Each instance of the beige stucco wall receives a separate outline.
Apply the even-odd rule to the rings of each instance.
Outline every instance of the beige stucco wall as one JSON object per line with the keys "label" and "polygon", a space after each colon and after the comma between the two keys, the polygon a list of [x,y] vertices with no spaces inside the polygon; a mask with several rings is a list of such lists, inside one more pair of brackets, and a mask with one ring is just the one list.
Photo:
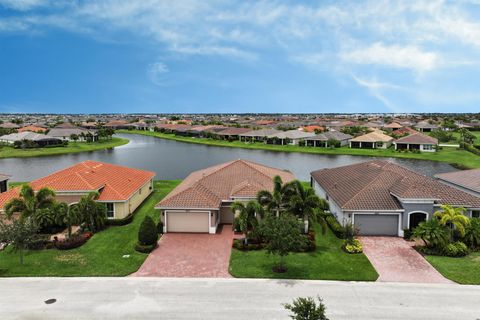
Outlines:
{"label": "beige stucco wall", "polygon": [[81,198],[81,197],[86,195],[88,193],[82,194],[68,194],[58,193],[55,198],[56,198],[56,200],[60,202],[64,202],[68,204],[77,203]]}
{"label": "beige stucco wall", "polygon": [[114,202],[114,219],[120,219],[124,218],[135,211],[143,202],[153,191],[153,179],[145,184],[138,190],[132,195],[130,199],[124,202]]}

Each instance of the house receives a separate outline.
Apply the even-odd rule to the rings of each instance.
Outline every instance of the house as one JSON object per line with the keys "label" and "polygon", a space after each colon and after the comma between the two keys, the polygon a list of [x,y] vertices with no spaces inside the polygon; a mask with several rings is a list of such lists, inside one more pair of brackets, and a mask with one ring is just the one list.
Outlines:
{"label": "house", "polygon": [[427,152],[435,152],[438,145],[438,140],[430,136],[425,135],[421,133],[415,133],[398,139],[394,142],[395,150],[417,150]]}
{"label": "house", "polygon": [[434,177],[445,183],[452,186],[474,195],[480,197],[480,169],[473,169],[471,170],[464,170],[446,173],[438,174]]}
{"label": "house", "polygon": [[392,122],[383,126],[383,129],[390,131],[397,130],[403,127],[402,125],[397,122]]}
{"label": "house", "polygon": [[354,138],[350,140],[350,148],[360,148],[381,149],[387,149],[392,143],[394,139],[391,137],[385,134],[380,130],[374,130],[374,131]]}
{"label": "house", "polygon": [[415,129],[421,132],[430,132],[439,128],[437,125],[429,123],[430,122],[424,121],[420,121],[422,122],[419,122],[415,125],[414,126]]}
{"label": "house", "polygon": [[480,198],[431,178],[384,160],[376,160],[329,169],[318,170],[311,173],[311,184],[318,196],[326,199],[329,203],[331,212],[342,225],[351,221],[358,230],[360,235],[374,235],[403,236],[403,229],[413,229],[421,222],[431,218],[442,204],[466,207],[468,216],[478,215],[480,208]]}
{"label": "house", "polygon": [[24,132],[26,131],[38,133],[43,133],[48,130],[47,129],[43,127],[32,125],[27,125],[17,130],[17,132]]}
{"label": "house", "polygon": [[278,175],[285,183],[294,180],[293,173],[265,166],[245,160],[234,160],[191,173],[187,178],[154,207],[161,210],[161,220],[163,224],[164,232],[182,232],[215,233],[219,224],[232,224],[235,216],[230,207],[234,201],[246,202],[256,198],[258,191],[265,190],[273,191],[273,178]]}
{"label": "house", "polygon": [[19,129],[20,127],[20,126],[14,123],[9,122],[5,122],[0,124],[0,128],[7,129]]}
{"label": "house", "polygon": [[317,125],[308,125],[303,127],[302,130],[306,132],[323,132],[325,131],[325,127]]}
{"label": "house", "polygon": [[[105,203],[107,207],[107,218],[118,219],[124,218],[135,211],[135,210],[148,196],[153,190],[153,180],[155,173],[91,160],[82,162],[29,183],[35,191],[45,187],[49,188],[55,191],[57,200],[72,204],[78,202],[81,197],[93,192],[98,192],[99,196],[95,201]],[[0,198],[0,213],[6,202],[19,196],[20,187],[17,187],[2,194]]]}
{"label": "house", "polygon": [[322,133],[313,137],[305,138],[305,143],[307,146],[320,147],[329,147],[328,142],[331,140],[335,140],[340,142],[340,146],[344,146],[348,145],[350,139],[352,139],[352,136],[338,131],[330,131],[328,132]]}
{"label": "house", "polygon": [[224,139],[231,140],[239,140],[239,136],[242,134],[252,131],[252,129],[248,128],[244,128],[230,127],[215,133],[217,137],[220,137]]}
{"label": "house", "polygon": [[3,193],[7,191],[8,189],[8,181],[10,177],[10,176],[3,174],[0,173],[0,193]]}
{"label": "house", "polygon": [[285,145],[298,145],[301,140],[305,140],[307,138],[315,136],[316,134],[312,132],[306,132],[298,130],[287,130],[289,131],[284,131],[270,135],[267,138],[267,143]]}
{"label": "house", "polygon": [[15,144],[15,142],[31,141],[40,147],[43,147],[49,145],[57,145],[63,143],[60,139],[42,134],[34,133],[35,132],[23,131],[25,132],[14,133],[6,135],[0,136],[0,142],[8,144]]}
{"label": "house", "polygon": [[74,139],[70,138],[74,135],[77,136],[79,141],[90,141],[89,137],[91,136],[91,141],[98,141],[98,135],[97,131],[93,130],[89,130],[81,128],[75,127],[70,128],[52,128],[47,134],[47,136],[59,139],[63,141],[71,141]]}
{"label": "house", "polygon": [[269,136],[270,136],[282,133],[284,131],[268,128],[270,129],[263,129],[250,131],[239,135],[240,139],[240,141],[249,142],[267,142]]}

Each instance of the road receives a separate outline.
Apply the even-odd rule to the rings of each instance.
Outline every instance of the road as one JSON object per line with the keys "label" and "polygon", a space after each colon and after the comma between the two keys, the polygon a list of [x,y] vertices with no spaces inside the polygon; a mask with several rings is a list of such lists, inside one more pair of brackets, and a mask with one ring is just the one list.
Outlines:
{"label": "road", "polygon": [[[0,319],[195,319],[288,319],[287,312],[282,308],[282,303],[290,302],[294,297],[318,295],[323,298],[327,308],[327,313],[331,320],[346,319],[444,319],[473,320],[480,319],[480,287],[451,284],[362,283],[356,282],[231,279],[196,279],[136,278],[10,278],[0,279]],[[56,299],[56,303],[48,304],[44,303],[49,299]]]}

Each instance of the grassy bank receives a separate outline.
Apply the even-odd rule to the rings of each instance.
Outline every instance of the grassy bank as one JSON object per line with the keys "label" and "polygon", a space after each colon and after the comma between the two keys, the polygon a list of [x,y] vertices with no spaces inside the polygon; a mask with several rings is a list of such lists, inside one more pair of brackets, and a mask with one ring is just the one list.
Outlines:
{"label": "grassy bank", "polygon": [[474,252],[465,257],[455,258],[457,257],[433,256],[425,256],[426,260],[431,264],[445,277],[458,283],[463,284],[480,285],[480,252]]}
{"label": "grassy bank", "polygon": [[315,252],[307,253],[294,253],[287,256],[285,260],[288,268],[287,272],[283,273],[274,273],[272,270],[276,257],[271,256],[266,254],[265,250],[251,251],[240,251],[232,248],[230,262],[230,272],[234,277],[243,278],[271,278],[294,279],[310,279],[360,281],[375,281],[379,276],[367,258],[364,254],[348,254],[341,249],[342,241],[336,237],[329,229],[326,235],[322,235],[317,225],[316,230],[317,235],[316,240],[317,248]]}
{"label": "grassy bank", "polygon": [[452,164],[459,164],[466,168],[480,168],[480,157],[469,152],[452,147],[445,147],[437,152],[427,153],[401,153],[391,149],[354,149],[346,147],[336,148],[332,149],[328,148],[321,148],[309,147],[272,145],[260,143],[246,143],[238,141],[229,142],[222,140],[176,136],[177,135],[157,132],[134,130],[119,130],[118,133],[132,133],[189,143],[203,144],[212,146],[264,150],[280,152],[294,152],[316,154],[339,155],[369,156],[378,157],[388,157],[427,160],[440,162],[444,162]]}
{"label": "grassy bank", "polygon": [[104,140],[96,142],[70,142],[67,146],[63,147],[63,146],[48,148],[19,149],[8,146],[0,146],[0,158],[22,158],[31,157],[46,156],[66,154],[84,152],[108,149],[127,144],[130,140],[116,137],[109,140]]}
{"label": "grassy bank", "polygon": [[53,249],[45,250],[31,250],[26,252],[24,265],[20,265],[18,254],[12,252],[11,246],[0,252],[0,276],[125,276],[134,272],[138,269],[146,258],[147,254],[138,253],[134,249],[140,224],[145,216],[150,215],[157,222],[159,214],[152,208],[181,181],[155,181],[155,190],[150,196],[137,210],[133,222],[127,225],[111,227],[94,235],[87,243],[79,248],[65,251]]}

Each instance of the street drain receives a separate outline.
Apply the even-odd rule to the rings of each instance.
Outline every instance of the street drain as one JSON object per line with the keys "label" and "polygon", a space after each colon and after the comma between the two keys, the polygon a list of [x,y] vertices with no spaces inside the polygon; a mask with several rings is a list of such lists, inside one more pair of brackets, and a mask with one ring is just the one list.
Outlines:
{"label": "street drain", "polygon": [[43,302],[46,304],[52,304],[56,302],[58,300],[51,298],[53,299],[49,299]]}

